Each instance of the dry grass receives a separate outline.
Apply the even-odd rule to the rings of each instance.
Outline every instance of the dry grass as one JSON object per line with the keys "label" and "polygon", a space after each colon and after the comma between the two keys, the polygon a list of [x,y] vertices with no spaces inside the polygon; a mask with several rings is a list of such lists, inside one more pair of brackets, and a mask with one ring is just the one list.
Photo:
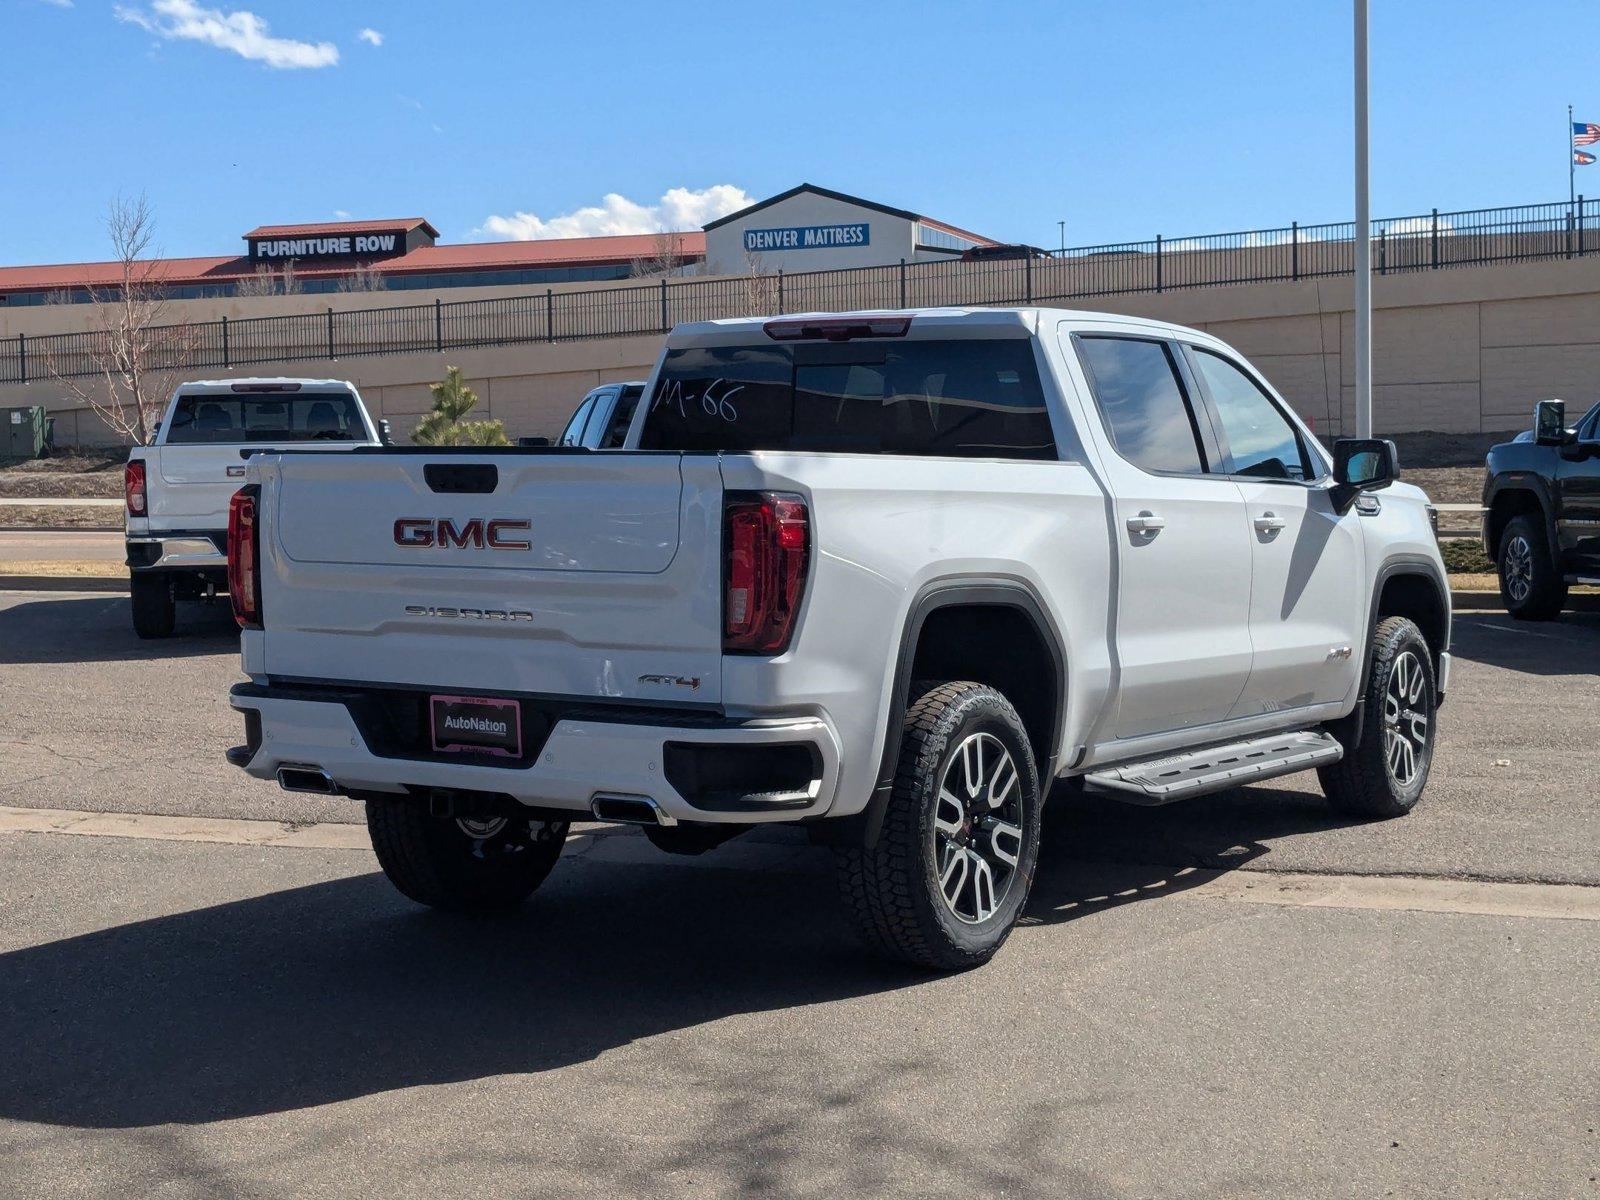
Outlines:
{"label": "dry grass", "polygon": [[1484,467],[1410,468],[1402,465],[1401,477],[1404,482],[1414,484],[1425,491],[1431,501],[1437,504],[1480,504],[1485,474]]}
{"label": "dry grass", "polygon": [[125,448],[101,452],[87,451],[38,459],[0,459],[0,498],[114,498],[122,495],[122,467],[127,455]]}
{"label": "dry grass", "polygon": [[106,506],[35,506],[6,504],[0,506],[0,528],[23,529],[35,528],[44,529],[59,528],[97,530],[121,530],[124,526],[122,508]]}
{"label": "dry grass", "polygon": [[120,562],[80,560],[8,560],[0,561],[0,585],[9,576],[42,576],[72,578],[127,578],[128,568]]}

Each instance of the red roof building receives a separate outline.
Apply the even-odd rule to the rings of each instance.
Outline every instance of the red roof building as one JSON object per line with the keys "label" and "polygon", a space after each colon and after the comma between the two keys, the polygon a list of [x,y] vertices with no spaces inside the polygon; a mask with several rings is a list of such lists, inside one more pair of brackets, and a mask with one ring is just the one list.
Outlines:
{"label": "red roof building", "polygon": [[[385,288],[398,290],[615,280],[632,276],[638,263],[655,261],[661,253],[660,237],[654,234],[503,242],[437,244],[438,230],[422,217],[383,220],[263,225],[244,233],[246,253],[232,256],[159,259],[148,263],[150,278],[160,280],[170,296],[177,299],[232,295],[241,283],[267,272],[278,276],[289,262],[300,292],[332,292],[354,272],[371,269],[382,273]],[[115,288],[121,279],[121,265],[115,261],[0,268],[0,305],[8,307],[87,300],[89,289]],[[705,234],[697,230],[674,235],[676,252],[687,266],[704,260]]]}

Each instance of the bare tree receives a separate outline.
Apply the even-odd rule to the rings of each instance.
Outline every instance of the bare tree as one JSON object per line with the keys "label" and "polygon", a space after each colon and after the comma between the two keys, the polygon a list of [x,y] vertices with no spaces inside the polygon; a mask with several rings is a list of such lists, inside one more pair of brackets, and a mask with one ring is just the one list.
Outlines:
{"label": "bare tree", "polygon": [[278,283],[270,266],[265,263],[258,263],[252,277],[241,279],[235,286],[235,292],[237,296],[249,298],[278,295]]}
{"label": "bare tree", "polygon": [[633,258],[631,267],[632,275],[638,277],[680,274],[688,258],[685,248],[683,234],[678,231],[659,230],[653,235],[650,253]]}
{"label": "bare tree", "polygon": [[343,293],[372,292],[387,290],[387,281],[384,272],[373,264],[361,264],[347,274],[340,277],[336,283],[336,291]]}
{"label": "bare tree", "polygon": [[293,295],[301,292],[302,288],[297,276],[294,259],[290,259],[284,263],[281,274],[282,295]]}
{"label": "bare tree", "polygon": [[[114,253],[115,285],[87,289],[96,322],[88,337],[88,349],[67,363],[54,348],[47,348],[44,357],[48,373],[73,397],[93,410],[103,423],[119,435],[144,445],[152,439],[177,376],[189,366],[194,346],[193,330],[186,324],[164,324],[167,308],[163,263],[151,256],[155,217],[143,193],[135,199],[116,197],[108,207],[106,226]],[[81,382],[79,376],[97,376],[104,389]]]}
{"label": "bare tree", "polygon": [[745,272],[741,279],[745,315],[758,316],[773,314],[778,310],[778,281],[776,275],[766,268],[761,256],[747,249],[744,253]]}

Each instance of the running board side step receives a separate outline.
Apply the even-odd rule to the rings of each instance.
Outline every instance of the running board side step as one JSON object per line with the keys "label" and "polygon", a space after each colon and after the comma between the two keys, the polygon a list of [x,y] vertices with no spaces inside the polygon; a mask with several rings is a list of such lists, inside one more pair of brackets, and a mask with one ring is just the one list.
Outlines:
{"label": "running board side step", "polygon": [[1132,804],[1159,805],[1337,762],[1343,757],[1343,746],[1329,734],[1313,729],[1264,736],[1158,758],[1126,763],[1094,771],[1083,777],[1086,788]]}

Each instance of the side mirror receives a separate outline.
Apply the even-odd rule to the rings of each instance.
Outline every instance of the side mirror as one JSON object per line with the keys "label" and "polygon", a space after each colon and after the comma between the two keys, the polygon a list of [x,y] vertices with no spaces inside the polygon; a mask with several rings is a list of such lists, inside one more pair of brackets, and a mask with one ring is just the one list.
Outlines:
{"label": "side mirror", "polygon": [[530,447],[535,448],[548,447],[552,444],[548,437],[525,437],[517,438],[517,445],[521,447]]}
{"label": "side mirror", "polygon": [[1543,446],[1562,446],[1570,443],[1574,438],[1566,428],[1564,401],[1557,399],[1552,399],[1538,402],[1535,407],[1535,417],[1534,428],[1536,444]]}
{"label": "side mirror", "polygon": [[1333,506],[1341,513],[1346,511],[1359,493],[1378,490],[1390,486],[1398,477],[1398,458],[1395,442],[1383,439],[1340,439],[1334,442],[1334,484],[1332,491]]}
{"label": "side mirror", "polygon": [[393,444],[391,424],[388,419],[380,419],[377,423],[379,440],[380,444],[387,446]]}

